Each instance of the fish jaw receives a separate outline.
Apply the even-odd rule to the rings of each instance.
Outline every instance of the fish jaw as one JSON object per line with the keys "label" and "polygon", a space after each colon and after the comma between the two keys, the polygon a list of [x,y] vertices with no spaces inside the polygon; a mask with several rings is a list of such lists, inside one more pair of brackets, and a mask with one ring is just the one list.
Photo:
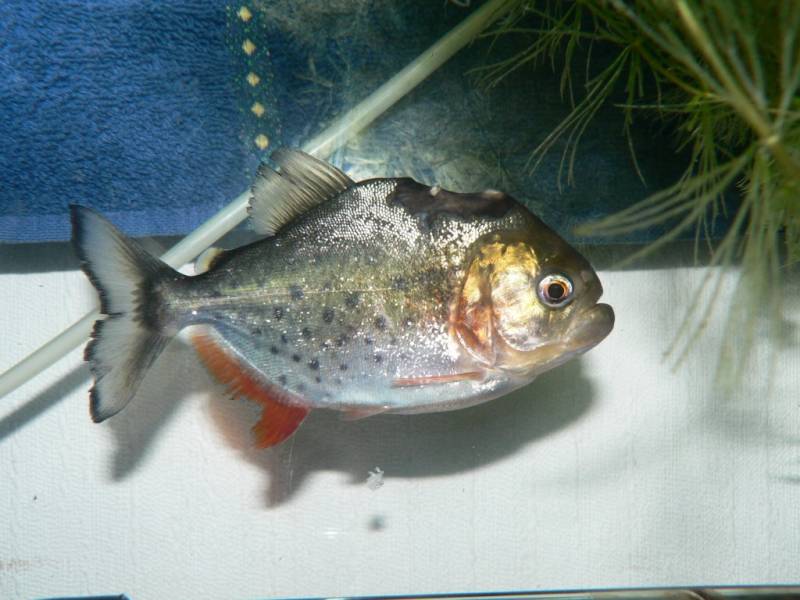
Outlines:
{"label": "fish jaw", "polygon": [[[553,369],[588,351],[601,342],[613,329],[615,318],[613,308],[609,304],[598,303],[587,309],[577,316],[573,325],[564,335],[552,341],[545,342],[531,350],[520,350],[511,346],[499,335],[493,335],[494,351],[492,364],[482,363],[488,373],[501,372],[514,380],[527,383],[543,372]],[[470,351],[471,357],[476,358],[475,353]],[[463,336],[459,341],[464,344]]]}
{"label": "fish jaw", "polygon": [[612,331],[615,321],[615,313],[610,305],[603,303],[597,303],[590,308],[582,312],[575,320],[574,324],[567,333],[567,344],[574,355],[586,352],[601,342]]}

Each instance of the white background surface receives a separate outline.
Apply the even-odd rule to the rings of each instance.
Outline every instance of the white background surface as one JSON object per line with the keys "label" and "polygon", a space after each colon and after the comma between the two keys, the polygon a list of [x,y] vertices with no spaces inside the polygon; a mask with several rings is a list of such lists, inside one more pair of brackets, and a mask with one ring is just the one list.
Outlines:
{"label": "white background surface", "polygon": [[[135,600],[174,598],[236,598],[668,585],[800,582],[800,348],[795,330],[776,360],[771,396],[763,391],[764,369],[753,368],[736,396],[721,395],[712,382],[718,336],[714,325],[682,370],[672,374],[660,357],[677,326],[686,297],[704,272],[696,269],[656,269],[648,271],[602,272],[606,299],[617,311],[617,329],[598,348],[509,397],[457,413],[409,417],[380,417],[349,424],[328,413],[315,413],[292,440],[274,451],[249,451],[247,429],[257,417],[248,403],[224,400],[188,350],[176,344],[162,356],[140,397],[122,415],[103,425],[92,424],[87,413],[88,373],[78,351],[0,403],[0,599],[126,592]],[[94,294],[63,245],[0,251],[0,370],[6,368],[77,319],[91,306]],[[385,486],[373,491],[366,484],[369,469],[385,470]],[[795,301],[790,312],[796,322],[800,309]]]}

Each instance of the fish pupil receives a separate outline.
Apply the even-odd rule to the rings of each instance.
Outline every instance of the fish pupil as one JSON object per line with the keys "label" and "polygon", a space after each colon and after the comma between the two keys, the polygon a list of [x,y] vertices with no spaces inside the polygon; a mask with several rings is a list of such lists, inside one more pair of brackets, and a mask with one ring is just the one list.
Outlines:
{"label": "fish pupil", "polygon": [[565,295],[566,291],[564,286],[560,283],[555,282],[550,284],[547,289],[547,293],[551,300],[556,301],[562,300]]}

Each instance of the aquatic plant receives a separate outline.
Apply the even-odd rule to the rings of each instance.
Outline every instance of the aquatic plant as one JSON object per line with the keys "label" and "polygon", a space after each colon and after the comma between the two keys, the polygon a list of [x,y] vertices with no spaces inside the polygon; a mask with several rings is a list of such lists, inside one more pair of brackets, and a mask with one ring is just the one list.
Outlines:
{"label": "aquatic plant", "polygon": [[[494,85],[523,66],[548,61],[555,67],[561,65],[561,94],[573,104],[569,115],[531,152],[529,166],[535,170],[544,155],[560,141],[563,147],[559,179],[569,181],[575,176],[577,147],[588,125],[602,105],[612,103],[624,113],[624,130],[636,166],[635,149],[631,135],[634,119],[640,115],[664,121],[674,128],[677,148],[684,150],[689,159],[680,180],[617,213],[578,228],[579,235],[610,236],[661,226],[663,232],[652,242],[627,257],[626,265],[662,248],[668,243],[694,231],[696,260],[703,244],[708,248],[711,274],[696,293],[686,295],[689,302],[683,324],[669,351],[677,365],[702,333],[720,295],[725,271],[738,268],[737,286],[720,363],[722,379],[731,382],[731,373],[741,373],[763,316],[768,316],[774,334],[780,332],[786,270],[800,260],[800,149],[800,2],[789,0],[719,0],[708,2],[697,0],[517,0],[512,14],[486,36],[525,35],[531,40],[521,52],[483,68],[481,75],[486,84]],[[586,80],[582,97],[575,98],[575,59],[580,49],[586,57]],[[599,43],[611,49],[611,60],[591,70],[592,50]]]}

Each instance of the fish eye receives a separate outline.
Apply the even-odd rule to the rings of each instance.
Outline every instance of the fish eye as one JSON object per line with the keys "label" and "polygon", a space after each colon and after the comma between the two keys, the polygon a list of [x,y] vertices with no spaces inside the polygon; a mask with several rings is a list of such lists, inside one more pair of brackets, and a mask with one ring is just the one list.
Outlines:
{"label": "fish eye", "polygon": [[563,274],[552,274],[544,277],[540,280],[538,287],[538,293],[541,300],[544,304],[550,307],[557,308],[562,307],[569,303],[573,296],[573,286],[571,280]]}

